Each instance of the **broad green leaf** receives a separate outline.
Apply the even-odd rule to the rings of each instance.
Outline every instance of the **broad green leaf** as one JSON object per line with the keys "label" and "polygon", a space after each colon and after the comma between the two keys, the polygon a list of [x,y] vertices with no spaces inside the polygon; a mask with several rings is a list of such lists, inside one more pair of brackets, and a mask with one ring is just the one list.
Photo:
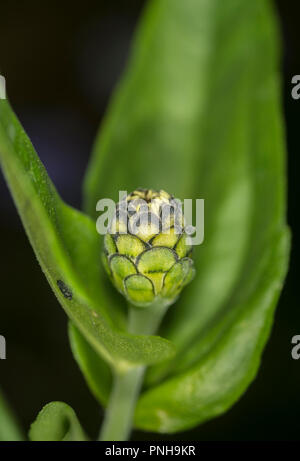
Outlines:
{"label": "broad green leaf", "polygon": [[0,441],[19,441],[23,440],[23,435],[22,435],[18,425],[12,412],[4,398],[1,392],[0,394]]}
{"label": "broad green leaf", "polygon": [[0,162],[25,228],[39,262],[56,296],[70,318],[89,342],[107,361],[120,368],[139,363],[154,363],[173,354],[174,348],[168,341],[158,337],[128,335],[125,330],[125,317],[114,298],[109,297],[105,283],[100,258],[100,238],[96,231],[95,224],[90,218],[63,203],[59,197],[44,168],[37,156],[29,140],[6,100],[0,100]]}
{"label": "broad green leaf", "polygon": [[68,405],[62,402],[52,402],[44,406],[31,426],[29,433],[29,437],[31,441],[85,441],[87,438],[73,409]]}
{"label": "broad green leaf", "polygon": [[285,150],[280,98],[278,30],[271,3],[267,0],[184,0],[154,0],[149,3],[137,33],[127,71],[117,90],[95,144],[84,186],[86,210],[94,217],[95,202],[102,196],[117,199],[118,190],[130,191],[139,186],[164,189],[180,198],[205,198],[205,243],[195,249],[196,277],[167,315],[159,332],[176,344],[177,355],[172,359],[149,369],[146,383],[147,388],[138,405],[136,420],[138,427],[154,431],[172,432],[191,427],[224,411],[237,400],[255,376],[263,348],[269,333],[276,301],[285,276],[289,249],[285,215]]}
{"label": "broad green leaf", "polygon": [[[205,243],[196,251],[197,279],[182,299],[180,304],[170,316],[162,334],[175,342],[179,353],[174,363],[152,372],[151,381],[159,380],[175,366],[177,371],[192,364],[209,350],[222,330],[222,319],[239,307],[239,300],[250,291],[249,280],[253,288],[264,273],[264,264],[268,251],[272,251],[272,242],[285,227],[285,151],[280,106],[278,74],[278,40],[272,12],[267,1],[253,2],[248,6],[236,0],[227,3],[217,25],[227,31],[226,38],[216,42],[215,64],[219,63],[218,76],[211,75],[211,106],[215,94],[222,94],[215,117],[208,117],[201,147],[206,152],[213,152],[215,161],[211,168],[205,168],[209,180],[203,177],[200,195],[206,199],[205,229],[206,233]],[[231,31],[230,22],[234,20],[239,5],[240,24]],[[229,80],[235,84],[226,91]],[[214,138],[217,131],[218,135],[217,146]]]}
{"label": "broad green leaf", "polygon": [[99,402],[105,405],[108,400],[112,386],[111,372],[108,366],[99,356],[81,334],[77,328],[70,322],[69,325],[69,337],[72,351],[75,359],[85,378],[90,389]]}
{"label": "broad green leaf", "polygon": [[147,391],[141,396],[136,413],[136,426],[145,430],[164,432],[175,432],[187,429],[223,413],[235,403],[255,377],[259,366],[261,353],[269,334],[272,322],[272,317],[281,288],[279,281],[284,276],[287,263],[286,255],[289,247],[289,240],[283,232],[277,239],[266,263],[264,269],[264,274],[249,296],[244,301],[240,300],[237,313],[222,326],[224,331],[207,354],[186,372],[179,374],[157,386]]}

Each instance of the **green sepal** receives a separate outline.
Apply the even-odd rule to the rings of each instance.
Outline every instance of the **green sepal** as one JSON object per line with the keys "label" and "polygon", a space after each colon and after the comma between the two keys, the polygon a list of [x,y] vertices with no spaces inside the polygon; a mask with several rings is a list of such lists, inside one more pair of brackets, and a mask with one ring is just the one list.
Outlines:
{"label": "green sepal", "polygon": [[135,266],[130,260],[127,256],[115,254],[109,258],[109,262],[115,283],[120,292],[124,293],[124,279],[128,276],[136,273],[137,271]]}
{"label": "green sepal", "polygon": [[129,234],[121,234],[117,236],[116,240],[116,244],[118,252],[134,260],[140,254],[147,248],[145,243],[140,239],[136,236]]}
{"label": "green sepal", "polygon": [[104,244],[105,252],[109,255],[111,255],[117,252],[117,248],[114,239],[111,234],[107,233],[104,238]]}
{"label": "green sepal", "polygon": [[174,264],[169,271],[165,274],[163,283],[162,296],[166,298],[175,298],[179,294],[183,287],[187,285],[191,281],[194,276],[195,272],[194,265],[193,261],[189,258],[183,258],[183,259]]}
{"label": "green sepal", "polygon": [[178,241],[178,242],[175,247],[176,254],[177,254],[179,258],[183,258],[187,256],[190,252],[192,248],[191,243],[191,239],[187,234],[183,234]]}
{"label": "green sepal", "polygon": [[101,254],[101,258],[105,271],[109,277],[112,282],[113,280],[113,279],[107,255],[103,252]]}
{"label": "green sepal", "polygon": [[174,227],[173,227],[167,231],[161,233],[154,237],[151,241],[152,246],[156,247],[156,246],[172,248],[175,246],[180,237],[180,234],[176,233],[176,231]]}
{"label": "green sepal", "polygon": [[141,254],[137,260],[137,267],[139,272],[145,275],[152,280],[155,288],[156,293],[159,293],[162,287],[163,278],[165,272],[169,270],[176,261],[176,255],[174,251],[168,248],[162,247],[154,247],[153,249],[147,250]]}
{"label": "green sepal", "polygon": [[155,295],[154,286],[151,280],[143,275],[139,274],[135,274],[127,277],[124,281],[125,288],[126,290],[126,294],[130,302],[135,305],[139,307],[146,307],[153,302]]}
{"label": "green sepal", "polygon": [[140,255],[137,261],[137,266],[139,271],[144,274],[159,272],[164,272],[170,269],[170,268],[176,261],[176,255],[171,249],[167,248],[160,247],[157,247],[147,250]]}

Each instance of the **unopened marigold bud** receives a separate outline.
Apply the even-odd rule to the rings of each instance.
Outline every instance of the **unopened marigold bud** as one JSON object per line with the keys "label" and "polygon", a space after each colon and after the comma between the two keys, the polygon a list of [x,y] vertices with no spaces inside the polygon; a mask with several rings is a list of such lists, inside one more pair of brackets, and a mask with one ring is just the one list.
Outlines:
{"label": "unopened marigold bud", "polygon": [[194,275],[193,261],[190,257],[192,250],[189,237],[185,231],[185,225],[181,203],[163,190],[158,191],[141,189],[137,189],[119,202],[109,230],[104,239],[103,263],[115,287],[133,304],[140,307],[146,307],[159,298],[169,304],[173,303],[185,285],[190,282]]}

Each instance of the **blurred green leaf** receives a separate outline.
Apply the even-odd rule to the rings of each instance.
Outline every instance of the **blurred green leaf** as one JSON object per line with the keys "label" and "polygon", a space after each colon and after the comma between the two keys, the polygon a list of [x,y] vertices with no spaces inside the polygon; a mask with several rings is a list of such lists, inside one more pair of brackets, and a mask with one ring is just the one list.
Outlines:
{"label": "blurred green leaf", "polygon": [[130,335],[126,333],[124,315],[113,300],[108,297],[103,278],[103,273],[100,258],[100,238],[96,231],[95,223],[88,217],[63,203],[56,191],[29,140],[6,100],[0,100],[0,162],[28,236],[40,264],[56,296],[70,318],[89,342],[107,361],[120,368],[139,363],[155,363],[173,354],[175,348],[168,341],[158,337]]}
{"label": "blurred green leaf", "polygon": [[274,310],[281,288],[280,281],[285,273],[287,261],[286,255],[289,247],[289,240],[284,232],[274,244],[264,268],[264,274],[250,296],[239,302],[239,311],[229,325],[223,325],[223,332],[210,350],[194,365],[186,371],[177,375],[150,389],[142,395],[137,408],[135,421],[137,427],[145,430],[163,432],[175,432],[190,428],[196,425],[221,414],[233,405],[243,393],[256,375],[260,362],[261,353],[270,332]]}
{"label": "blurred green leaf", "polygon": [[137,33],[127,71],[117,90],[95,144],[90,165],[84,182],[85,208],[93,217],[96,203],[101,196],[116,199],[119,190],[131,191],[137,187],[162,188],[180,198],[205,198],[205,241],[195,252],[197,274],[194,281],[167,315],[159,333],[175,343],[177,352],[175,358],[149,369],[146,384],[148,388],[141,397],[136,416],[137,427],[153,431],[171,432],[185,429],[225,411],[244,391],[256,374],[262,350],[269,333],[276,301],[286,272],[289,247],[285,216],[285,146],[280,104],[279,59],[279,41],[274,13],[269,0],[227,0],[153,0],[149,4]]}
{"label": "blurred green leaf", "polygon": [[93,394],[98,400],[98,401],[104,405],[107,403],[112,386],[111,372],[108,366],[99,356],[86,340],[75,326],[70,321],[69,326],[69,336],[71,347],[74,357],[78,364]]}
{"label": "blurred green leaf", "polygon": [[8,404],[6,402],[1,392],[0,395],[0,441],[19,441],[23,440],[23,435],[22,435],[14,416],[11,411]]}
{"label": "blurred green leaf", "polygon": [[68,405],[62,402],[51,402],[43,407],[43,408],[38,415],[37,418],[31,426],[29,433],[29,437],[31,441],[85,441],[87,438],[73,409]]}

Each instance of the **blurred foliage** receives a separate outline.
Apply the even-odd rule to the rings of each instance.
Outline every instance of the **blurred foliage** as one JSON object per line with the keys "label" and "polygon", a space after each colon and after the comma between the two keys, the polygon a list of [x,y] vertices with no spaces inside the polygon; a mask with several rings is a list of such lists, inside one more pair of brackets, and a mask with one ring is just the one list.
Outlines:
{"label": "blurred foliage", "polygon": [[19,428],[11,411],[2,394],[0,394],[0,441],[19,441],[24,439]]}
{"label": "blurred foliage", "polygon": [[[285,221],[285,154],[280,107],[278,72],[278,37],[272,9],[267,0],[242,1],[198,0],[154,0],[149,3],[138,30],[127,72],[115,94],[95,145],[85,182],[85,210],[94,218],[96,202],[103,197],[117,198],[118,190],[132,190],[139,186],[166,189],[180,198],[204,198],[206,202],[205,224],[206,242],[194,252],[198,276],[164,321],[160,334],[165,338],[129,335],[125,330],[124,300],[111,295],[100,266],[100,242],[92,219],[66,205],[61,201],[29,141],[6,101],[0,101],[0,155],[1,163],[31,243],[48,280],[61,304],[78,329],[72,340],[75,355],[88,382],[99,400],[105,400],[110,384],[109,371],[104,361],[120,369],[134,364],[164,362],[149,369],[145,389],[137,406],[136,425],[143,429],[162,432],[172,432],[188,428],[224,412],[240,397],[256,374],[263,347],[267,339],[287,266],[288,236]],[[172,342],[177,350],[174,359]]]}
{"label": "blurred foliage", "polygon": [[44,407],[39,414],[35,422],[31,426],[29,434],[30,441],[85,441],[87,438],[82,429],[75,413],[71,407],[62,402],[51,402]]}

